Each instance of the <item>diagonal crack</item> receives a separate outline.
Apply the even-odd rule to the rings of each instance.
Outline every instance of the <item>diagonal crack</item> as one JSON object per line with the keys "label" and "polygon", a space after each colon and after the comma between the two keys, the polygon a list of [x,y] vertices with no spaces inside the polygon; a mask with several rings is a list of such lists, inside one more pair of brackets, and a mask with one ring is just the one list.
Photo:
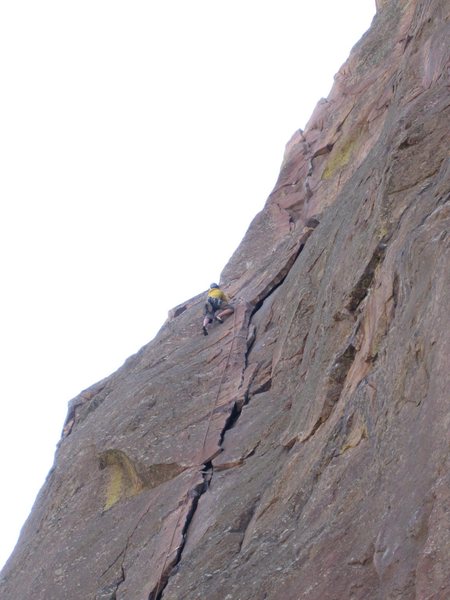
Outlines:
{"label": "diagonal crack", "polygon": [[181,541],[173,553],[174,555],[172,559],[164,564],[156,586],[149,594],[148,600],[160,600],[169,581],[170,577],[181,560],[182,553],[186,542],[188,530],[194,516],[200,498],[209,486],[212,476],[212,463],[204,463],[201,473],[202,473],[203,481],[188,492],[185,501],[191,502],[186,515],[184,524],[181,533]]}
{"label": "diagonal crack", "polygon": [[[219,447],[221,447],[226,433],[235,426],[239,419],[244,405],[249,402],[248,391],[252,381],[251,376],[247,382],[247,390],[241,390],[244,379],[244,374],[248,364],[248,355],[251,349],[254,339],[248,336],[253,316],[262,306],[264,302],[284,281],[303,249],[310,234],[318,223],[317,221],[308,233],[299,241],[297,249],[289,258],[284,266],[265,288],[257,296],[252,303],[246,305],[254,306],[247,322],[233,337],[246,338],[246,351],[243,357],[243,365],[238,374],[239,382],[236,390],[240,397],[244,396],[244,403],[234,400],[230,413],[219,434]],[[148,600],[161,600],[163,593],[182,558],[183,550],[185,546],[190,527],[201,497],[208,489],[214,474],[212,459],[208,459],[202,466],[203,482],[190,491],[185,499],[191,502],[190,506],[186,515],[181,534],[181,540],[172,559],[163,566],[163,570],[155,587],[148,596]],[[248,514],[252,515],[256,509],[256,504]],[[249,455],[256,451],[256,446]],[[228,362],[223,369],[227,370]],[[141,519],[140,519],[134,530],[136,529]],[[220,384],[218,394],[220,395]]]}

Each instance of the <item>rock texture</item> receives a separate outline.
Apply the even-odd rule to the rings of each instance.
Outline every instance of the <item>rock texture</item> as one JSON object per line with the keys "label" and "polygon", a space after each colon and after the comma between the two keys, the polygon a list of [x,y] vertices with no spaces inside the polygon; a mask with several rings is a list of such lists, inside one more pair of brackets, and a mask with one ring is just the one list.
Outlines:
{"label": "rock texture", "polygon": [[172,310],[158,336],[113,374],[72,400],[56,459],[0,581],[0,597],[5,600],[185,600],[365,600],[394,599],[447,600],[450,596],[450,337],[448,329],[450,236],[449,86],[450,6],[447,0],[379,0],[377,17],[338,74],[330,98],[320,101],[305,130],[296,133],[288,145],[277,184],[221,276],[236,304],[236,313],[204,338],[201,333],[203,294]]}

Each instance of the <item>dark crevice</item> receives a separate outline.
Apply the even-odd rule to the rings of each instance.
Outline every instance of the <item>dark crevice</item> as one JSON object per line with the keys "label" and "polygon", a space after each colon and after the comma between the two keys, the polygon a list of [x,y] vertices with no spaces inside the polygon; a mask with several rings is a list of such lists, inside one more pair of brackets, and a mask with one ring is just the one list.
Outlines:
{"label": "dark crevice", "polygon": [[350,298],[346,305],[346,309],[353,313],[355,312],[358,307],[367,295],[372,284],[377,266],[383,261],[386,252],[387,244],[381,241],[377,246],[371,258],[364,271],[357,282],[351,293]]}
{"label": "dark crevice", "polygon": [[315,151],[311,158],[311,162],[315,157],[321,156],[330,153],[334,146],[334,143],[328,143],[327,145]]}
{"label": "dark crevice", "polygon": [[394,310],[396,310],[398,304],[399,292],[399,278],[398,273],[394,273],[393,282],[393,296],[392,294]]}
{"label": "dark crevice", "polygon": [[170,578],[175,572],[180,560],[186,542],[188,530],[198,505],[199,500],[208,488],[212,475],[212,465],[210,461],[203,465],[202,474],[203,478],[203,482],[196,486],[187,494],[190,501],[190,505],[181,534],[182,540],[176,551],[175,555],[168,565],[165,567],[163,572],[160,576],[156,588],[149,593],[148,600],[161,600],[162,596]]}
{"label": "dark crevice", "polygon": [[[189,528],[197,508],[200,498],[207,490],[213,476],[213,469],[212,460],[203,465],[202,474],[204,481],[190,492],[191,505],[182,531],[182,541],[177,549],[175,557],[164,569],[157,586],[148,596],[148,600],[161,600],[165,589],[171,576],[175,574],[181,559]],[[247,329],[250,330],[251,323],[253,315],[261,308],[264,303],[283,283],[292,267],[305,246],[305,239],[285,266],[259,296],[256,301],[250,316]],[[219,445],[221,445],[227,432],[235,426],[242,412],[243,406],[249,402],[249,396],[247,391],[242,404],[234,403],[232,410],[224,425],[219,438]],[[244,362],[243,372],[247,367],[249,354],[255,338],[255,336],[248,341]],[[272,383],[270,379],[257,389],[254,393],[261,393],[270,389]],[[313,219],[309,225],[313,229],[320,223],[317,219]]]}
{"label": "dark crevice", "polygon": [[334,360],[329,372],[329,382],[335,383],[342,386],[344,382],[351,365],[353,363],[356,353],[356,349],[352,342],[346,348],[342,354],[341,354]]}
{"label": "dark crevice", "polygon": [[173,316],[172,314],[173,318],[175,318],[177,317],[187,310],[187,306],[185,304],[174,309]]}
{"label": "dark crevice", "polygon": [[[321,415],[314,425],[307,437],[303,440],[302,439],[303,443],[307,442],[308,440],[314,436],[321,425],[323,424],[324,420],[322,419],[322,415]],[[294,436],[285,447],[289,450],[293,447],[297,440]]]}
{"label": "dark crevice", "polygon": [[[248,365],[248,358],[254,342],[256,338],[256,329],[252,323],[253,317],[263,305],[266,300],[283,284],[292,267],[303,249],[307,240],[305,240],[299,247],[297,251],[287,264],[271,282],[272,287],[267,286],[265,294],[256,302],[250,315],[248,326],[248,331],[253,325],[254,331],[250,341],[247,346],[247,349],[244,360],[244,372]],[[250,397],[247,389],[244,400],[241,405],[235,404],[231,413],[225,424],[220,436],[220,445],[221,445],[227,432],[235,426],[241,414],[243,407],[249,402]],[[253,391],[252,396],[268,391],[273,383],[271,378],[261,384],[257,389]],[[310,219],[309,227],[314,228],[320,223],[316,218]],[[250,388],[251,381],[247,384]]]}
{"label": "dark crevice", "polygon": [[233,409],[222,430],[220,437],[220,445],[221,445],[227,432],[233,428],[237,423],[242,412],[243,407],[248,403],[249,399],[248,394],[246,394],[243,404],[239,406],[236,402]]}
{"label": "dark crevice", "polygon": [[[148,600],[161,600],[165,589],[167,587],[170,577],[175,574],[180,563],[188,532],[189,527],[196,511],[200,498],[207,490],[210,484],[214,472],[212,460],[204,463],[202,471],[203,483],[194,488],[191,505],[182,532],[182,542],[177,550],[176,555],[168,566],[164,570],[155,589],[149,594]],[[219,437],[219,445],[221,445],[227,432],[235,426],[242,412],[242,408],[248,401],[248,394],[245,394],[244,404],[240,405],[235,402],[229,416],[226,421]],[[248,327],[250,326],[252,315],[263,305],[263,300],[254,308],[250,317]],[[244,371],[247,366],[247,358],[250,351],[251,344],[247,349],[244,361]]]}
{"label": "dark crevice", "polygon": [[[164,591],[168,584],[170,577],[176,573],[179,564],[181,560],[182,554],[187,538],[189,528],[197,508],[200,498],[207,490],[212,479],[214,470],[212,460],[204,463],[202,470],[203,482],[194,488],[189,494],[191,500],[191,504],[182,532],[182,541],[178,548],[175,556],[169,565],[167,565],[160,577],[157,587],[149,595],[148,600],[161,600]],[[221,445],[225,435],[237,422],[241,413],[242,409],[235,403],[231,412],[220,434],[219,443]]]}
{"label": "dark crevice", "polygon": [[272,378],[269,378],[267,381],[263,382],[260,386],[253,390],[252,391],[252,396],[266,392],[270,390],[272,385]]}
{"label": "dark crevice", "polygon": [[341,354],[337,356],[328,372],[326,398],[325,396],[325,401],[319,421],[320,421],[319,425],[325,422],[329,417],[333,409],[340,397],[349,371],[355,359],[357,351],[353,343],[350,343]]}
{"label": "dark crevice", "polygon": [[248,361],[247,363],[248,357],[248,356],[253,346],[256,339],[256,327],[252,324],[251,327],[249,322],[249,333],[247,337],[247,349],[245,359],[245,367],[247,367]]}
{"label": "dark crevice", "polygon": [[315,229],[320,223],[320,222],[317,217],[315,217],[313,216],[308,219],[305,224],[306,226],[307,227]]}
{"label": "dark crevice", "polygon": [[221,445],[223,441],[225,435],[227,431],[233,428],[239,418],[242,409],[240,409],[236,403],[235,403],[231,412],[225,424],[220,436],[219,445]]}

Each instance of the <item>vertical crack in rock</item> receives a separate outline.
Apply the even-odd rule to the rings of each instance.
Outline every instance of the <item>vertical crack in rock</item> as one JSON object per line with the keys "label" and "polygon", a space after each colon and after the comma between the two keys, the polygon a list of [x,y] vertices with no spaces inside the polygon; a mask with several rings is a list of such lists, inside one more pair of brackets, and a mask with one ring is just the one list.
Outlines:
{"label": "vertical crack in rock", "polygon": [[[188,527],[196,508],[200,496],[209,484],[210,478],[211,465],[208,463],[203,466],[202,472],[203,482],[188,491],[186,496],[179,505],[178,508],[185,502],[190,502],[190,504],[182,531],[182,543],[177,547],[175,557],[166,565],[164,565],[163,571],[160,576],[158,585],[161,593],[153,597],[160,598],[163,590],[166,585],[170,572],[174,565],[178,563],[184,545],[185,535]],[[142,522],[147,516],[152,507],[151,501],[142,512],[127,537],[125,545],[123,549],[115,559],[103,572],[101,576],[106,577],[109,571],[113,569],[119,560],[121,561],[120,568],[121,576],[112,583],[104,586],[98,591],[95,600],[116,600],[116,596],[120,585],[124,583],[126,578],[124,565],[128,551],[133,537]],[[151,593],[149,598],[153,600]]]}
{"label": "vertical crack in rock", "polygon": [[[214,471],[211,459],[203,464],[202,474],[203,482],[188,493],[188,497],[191,502],[182,530],[182,540],[176,550],[175,555],[168,564],[164,564],[157,586],[149,593],[148,600],[161,600],[170,578],[176,571],[177,567],[181,560],[184,547],[186,543],[190,525],[198,506],[200,498],[207,490],[213,477]],[[258,299],[250,315],[246,328],[247,334],[246,338],[247,347],[244,357],[244,362],[240,376],[240,387],[244,379],[244,375],[248,362],[248,356],[257,333],[254,326],[251,337],[248,336],[252,323],[252,318],[263,305],[265,301],[277,288],[281,286],[304,247],[306,239],[300,245],[293,258],[278,273],[265,288],[265,296],[258,295]],[[242,412],[243,406],[248,403],[248,390],[252,380],[248,380],[247,389],[243,391],[244,400],[240,403],[235,401],[227,419],[219,435],[219,446],[221,447],[226,433],[236,425]],[[255,505],[250,511],[245,527],[248,525],[255,510]],[[311,222],[311,231],[318,225],[319,221],[315,219]],[[264,386],[265,390],[270,388],[271,381]],[[220,395],[220,385],[218,394]],[[263,392],[262,388],[258,391]]]}
{"label": "vertical crack in rock", "polygon": [[243,404],[240,408],[237,403],[235,403],[222,431],[220,437],[220,444],[221,446],[225,435],[227,431],[234,427],[240,416],[242,409],[243,405],[247,403],[247,394],[245,394],[245,398]]}
{"label": "vertical crack in rock", "polygon": [[[308,229],[306,233],[302,238],[297,251],[279,271],[264,288],[264,291],[258,294],[254,302],[254,307],[250,316],[247,330],[251,332],[251,336],[247,340],[247,350],[245,356],[245,363],[242,375],[242,382],[248,365],[248,357],[251,350],[257,334],[257,328],[253,325],[252,320],[254,316],[262,307],[264,303],[283,283],[303,250],[308,239],[313,231],[321,222],[316,218],[310,218],[306,224]],[[232,411],[222,431],[220,438],[220,445],[223,442],[226,432],[233,428],[238,421],[243,408],[249,401],[248,390],[253,380],[247,381],[247,388],[244,392],[244,402],[235,404]],[[270,389],[272,383],[271,379],[262,384],[254,393],[261,393]]]}
{"label": "vertical crack in rock", "polygon": [[346,309],[353,313],[355,312],[367,295],[375,275],[376,268],[383,260],[386,252],[387,244],[381,241],[377,246],[370,260],[352,291],[348,302],[346,306]]}
{"label": "vertical crack in rock", "polygon": [[181,533],[181,542],[177,548],[173,558],[164,564],[157,585],[149,594],[148,600],[161,600],[162,596],[172,574],[174,574],[177,566],[179,564],[186,541],[189,527],[197,508],[199,500],[202,495],[208,489],[212,476],[213,469],[211,462],[207,462],[203,466],[202,472],[203,482],[193,488],[189,491],[185,500],[190,501],[190,504]]}

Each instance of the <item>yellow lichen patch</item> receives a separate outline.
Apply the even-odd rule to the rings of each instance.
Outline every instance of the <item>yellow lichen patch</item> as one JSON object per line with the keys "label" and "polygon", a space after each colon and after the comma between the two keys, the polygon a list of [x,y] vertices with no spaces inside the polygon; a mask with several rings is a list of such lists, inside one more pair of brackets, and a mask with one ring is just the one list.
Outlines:
{"label": "yellow lichen patch", "polygon": [[140,478],[133,464],[126,454],[118,450],[108,450],[100,455],[100,469],[106,469],[106,482],[104,511],[108,510],[118,502],[123,499],[132,497],[139,493],[144,487]]}
{"label": "yellow lichen patch", "polygon": [[352,135],[341,140],[335,144],[327,162],[327,163],[322,175],[322,180],[327,180],[331,178],[349,162],[358,140],[360,131],[355,131]]}
{"label": "yellow lichen patch", "polygon": [[343,454],[349,449],[357,447],[363,439],[367,439],[368,436],[366,424],[358,422],[351,430],[344,444],[341,449],[341,454]]}

